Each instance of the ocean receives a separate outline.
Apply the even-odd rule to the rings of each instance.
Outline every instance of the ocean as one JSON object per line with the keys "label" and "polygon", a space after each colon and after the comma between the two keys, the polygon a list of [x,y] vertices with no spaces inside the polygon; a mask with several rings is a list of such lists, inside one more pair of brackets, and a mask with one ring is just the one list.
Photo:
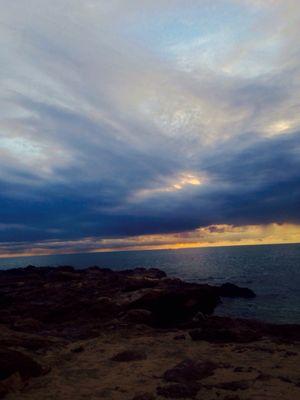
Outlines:
{"label": "ocean", "polygon": [[281,323],[300,323],[300,244],[290,244],[288,245],[270,245],[206,248],[171,250],[147,251],[133,251],[106,253],[97,253],[7,258],[0,259],[0,269],[23,267],[28,265],[45,266],[72,265],[76,268],[82,268],[95,265],[102,267],[107,267],[117,270],[139,267],[155,267],[164,270],[168,275],[181,278],[191,282],[206,283],[217,285],[227,282],[251,288],[258,296],[253,299],[223,299],[223,303],[217,307],[215,314],[247,318],[253,318],[270,322]]}

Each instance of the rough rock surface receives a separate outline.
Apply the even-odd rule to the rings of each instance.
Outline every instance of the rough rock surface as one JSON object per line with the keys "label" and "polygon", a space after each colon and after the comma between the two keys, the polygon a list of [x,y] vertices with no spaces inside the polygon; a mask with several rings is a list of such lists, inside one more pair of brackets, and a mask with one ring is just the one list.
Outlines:
{"label": "rough rock surface", "polygon": [[186,359],[178,364],[174,367],[166,371],[163,376],[164,380],[171,382],[183,383],[194,382],[205,378],[213,374],[213,372],[218,366],[209,361],[201,362],[203,361],[197,361],[190,359]]}
{"label": "rough rock surface", "polygon": [[[22,332],[51,334],[55,336],[81,338],[96,335],[99,328],[110,324],[114,319],[125,323],[138,323],[162,327],[170,327],[193,321],[194,316],[198,313],[211,315],[220,301],[220,296],[224,291],[224,287],[215,287],[207,285],[193,284],[176,279],[167,278],[164,272],[154,268],[150,269],[137,268],[133,270],[115,271],[106,268],[102,269],[96,267],[80,270],[76,270],[69,266],[54,268],[48,267],[38,268],[30,266],[26,268],[0,272],[0,322]],[[235,286],[228,289],[232,296],[244,296],[245,289],[240,289]]]}
{"label": "rough rock surface", "polygon": [[[177,398],[192,397],[209,399],[220,398],[216,391],[227,396],[237,396],[236,391],[248,392],[247,386],[252,389],[254,381],[271,383],[276,379],[276,385],[290,386],[290,395],[297,397],[300,381],[289,366],[279,375],[283,356],[288,364],[298,357],[297,342],[300,338],[300,327],[296,325],[272,325],[254,321],[217,317],[212,315],[222,296],[254,297],[247,288],[239,288],[231,284],[218,287],[184,282],[178,279],[168,278],[164,272],[157,269],[138,268],[134,270],[116,271],[94,267],[83,270],[77,270],[69,266],[54,268],[48,267],[40,268],[30,267],[0,272],[0,398],[8,394],[8,399],[70,399],[99,398],[116,400]],[[258,370],[251,357],[246,357],[242,365],[236,365],[243,353],[262,355],[261,363],[265,362],[266,357],[274,358],[268,371]],[[278,349],[271,346],[256,345],[265,340],[275,340],[282,349],[277,360]],[[274,376],[273,369],[277,362],[279,366]],[[228,364],[232,354],[234,366]],[[218,377],[218,370],[223,370],[223,375]],[[230,352],[226,354],[226,346],[230,346]],[[39,381],[37,388],[31,382]],[[263,380],[261,376],[269,376],[268,380]],[[68,391],[59,385],[66,385]],[[231,373],[226,379],[229,369]]]}

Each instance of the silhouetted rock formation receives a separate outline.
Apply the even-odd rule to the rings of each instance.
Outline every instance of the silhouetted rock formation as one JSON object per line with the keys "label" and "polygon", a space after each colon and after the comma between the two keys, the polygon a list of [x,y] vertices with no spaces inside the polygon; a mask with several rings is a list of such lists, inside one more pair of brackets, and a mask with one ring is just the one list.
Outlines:
{"label": "silhouetted rock formation", "polygon": [[222,285],[221,286],[218,290],[219,295],[223,297],[236,297],[249,298],[253,298],[256,296],[254,292],[251,289],[242,287],[238,287],[238,286],[231,283],[226,283]]}

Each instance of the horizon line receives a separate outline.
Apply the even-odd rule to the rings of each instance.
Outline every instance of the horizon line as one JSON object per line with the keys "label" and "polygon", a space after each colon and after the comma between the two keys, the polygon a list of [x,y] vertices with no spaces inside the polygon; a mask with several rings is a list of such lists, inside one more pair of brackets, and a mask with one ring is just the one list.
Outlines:
{"label": "horizon line", "polygon": [[176,251],[183,250],[204,249],[211,248],[239,247],[269,246],[288,245],[300,245],[300,242],[282,242],[280,243],[264,243],[242,244],[236,244],[203,246],[169,247],[158,248],[140,249],[136,248],[132,249],[117,249],[119,250],[112,249],[96,250],[84,252],[75,252],[59,253],[37,254],[28,254],[24,253],[21,255],[0,255],[0,259],[24,258],[39,257],[59,256],[76,255],[84,255],[102,253],[121,253],[132,252],[163,251],[168,251],[172,250]]}

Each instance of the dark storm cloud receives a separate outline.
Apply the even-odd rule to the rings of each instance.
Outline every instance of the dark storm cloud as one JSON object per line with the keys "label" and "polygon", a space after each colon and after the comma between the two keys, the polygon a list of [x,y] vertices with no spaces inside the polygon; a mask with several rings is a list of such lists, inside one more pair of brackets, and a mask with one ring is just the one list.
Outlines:
{"label": "dark storm cloud", "polygon": [[[1,74],[2,94],[0,101],[1,130],[0,135],[0,238],[3,253],[14,248],[18,253],[47,239],[51,248],[59,248],[59,243],[91,237],[100,239],[188,231],[201,227],[222,224],[241,225],[277,222],[300,223],[300,215],[299,53],[294,50],[299,27],[289,6],[300,7],[296,1],[278,2],[270,8],[269,2],[241,1],[219,2],[228,7],[237,7],[244,19],[253,8],[264,16],[253,38],[250,29],[242,44],[235,40],[243,34],[243,27],[224,20],[233,33],[228,38],[224,32],[197,32],[198,37],[177,39],[170,45],[160,43],[153,50],[147,47],[151,41],[144,25],[134,34],[128,30],[129,22],[138,26],[141,16],[153,22],[153,17],[159,13],[167,19],[170,11],[169,1],[156,6],[147,1],[134,2],[134,8],[125,10],[123,2],[115,1],[109,6],[103,2],[55,1],[42,7],[35,0],[31,0],[26,8],[21,0],[8,5],[1,16],[1,44],[3,49]],[[195,22],[191,11],[190,30],[194,28],[204,6],[214,15],[208,1],[189,2],[195,13]],[[179,21],[184,2],[176,1],[176,13]],[[89,250],[91,245],[76,243],[76,250]],[[220,39],[225,53],[216,54]],[[279,26],[275,35],[271,28],[275,23]],[[166,30],[162,16],[161,36]],[[211,233],[219,233],[218,228],[211,227]],[[177,32],[169,31],[170,38]]]}

